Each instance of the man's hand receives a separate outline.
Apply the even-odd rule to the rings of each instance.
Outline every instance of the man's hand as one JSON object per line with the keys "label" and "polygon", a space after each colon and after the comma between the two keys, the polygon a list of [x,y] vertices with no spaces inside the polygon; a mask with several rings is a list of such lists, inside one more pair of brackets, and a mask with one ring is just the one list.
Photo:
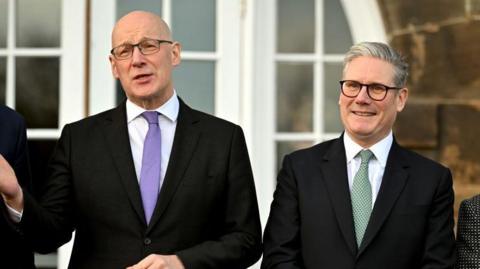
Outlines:
{"label": "man's hand", "polygon": [[138,263],[134,265],[127,268],[128,269],[185,269],[182,263],[179,258],[175,255],[161,255],[151,254]]}
{"label": "man's hand", "polygon": [[12,168],[2,155],[0,153],[0,192],[3,198],[8,205],[14,209],[18,211],[23,211],[23,193],[21,188],[16,177],[15,173]]}

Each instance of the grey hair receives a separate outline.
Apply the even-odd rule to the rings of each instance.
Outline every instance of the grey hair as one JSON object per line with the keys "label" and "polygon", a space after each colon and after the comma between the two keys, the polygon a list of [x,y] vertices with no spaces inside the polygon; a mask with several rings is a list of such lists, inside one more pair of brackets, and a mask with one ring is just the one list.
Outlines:
{"label": "grey hair", "polygon": [[383,43],[377,42],[362,42],[352,46],[346,54],[344,60],[344,73],[346,67],[350,62],[356,58],[363,56],[372,57],[380,59],[385,61],[393,65],[395,71],[394,78],[394,82],[396,87],[403,87],[405,86],[408,74],[408,64],[405,60],[403,56],[398,53],[398,52],[388,45]]}

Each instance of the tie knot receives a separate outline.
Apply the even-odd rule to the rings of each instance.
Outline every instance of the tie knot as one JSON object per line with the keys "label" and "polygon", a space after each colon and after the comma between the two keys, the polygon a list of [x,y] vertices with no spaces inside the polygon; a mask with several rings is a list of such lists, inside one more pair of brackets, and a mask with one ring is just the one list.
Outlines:
{"label": "tie knot", "polygon": [[158,112],[156,111],[146,111],[142,113],[142,116],[146,119],[149,124],[158,124]]}
{"label": "tie knot", "polygon": [[359,152],[359,154],[361,158],[361,162],[364,163],[368,163],[371,158],[372,158],[373,154],[370,150],[366,149],[368,150],[363,150]]}

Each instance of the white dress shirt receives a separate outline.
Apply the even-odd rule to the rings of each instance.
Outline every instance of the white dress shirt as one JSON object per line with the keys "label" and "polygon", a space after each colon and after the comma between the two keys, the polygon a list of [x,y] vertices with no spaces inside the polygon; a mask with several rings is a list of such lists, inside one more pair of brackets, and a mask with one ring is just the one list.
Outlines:
{"label": "white dress shirt", "polygon": [[[393,135],[391,130],[388,135],[380,141],[368,148],[373,153],[374,157],[370,160],[368,172],[369,179],[372,189],[372,209],[376,200],[382,181],[389,152],[393,142]],[[353,179],[359,168],[361,163],[361,159],[358,153],[365,148],[363,148],[352,140],[346,132],[345,132],[343,137],[346,154],[347,166],[348,180],[350,191],[351,191],[353,184]]]}
{"label": "white dress shirt", "polygon": [[[179,111],[179,102],[175,91],[170,99],[155,111],[159,112],[159,124],[161,135],[161,169],[160,188],[161,188],[167,169],[173,143]],[[130,143],[135,169],[138,181],[140,181],[140,177],[143,153],[143,147],[145,138],[148,131],[148,123],[145,118],[140,115],[147,110],[141,107],[140,107],[128,100],[127,99],[126,106],[127,120]]]}

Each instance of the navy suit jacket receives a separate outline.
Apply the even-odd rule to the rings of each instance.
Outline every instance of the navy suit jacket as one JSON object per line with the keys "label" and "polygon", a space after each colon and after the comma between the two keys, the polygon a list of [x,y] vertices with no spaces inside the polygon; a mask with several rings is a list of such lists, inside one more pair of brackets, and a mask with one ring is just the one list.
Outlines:
{"label": "navy suit jacket", "polygon": [[27,236],[34,238],[36,248],[40,251],[51,251],[69,239],[72,229],[76,230],[72,255],[69,265],[69,269],[89,269],[93,268],[112,269],[124,268],[137,263],[149,254],[177,254],[188,269],[203,268],[246,268],[255,262],[261,255],[261,228],[252,172],[243,133],[239,126],[192,109],[180,101],[180,109],[171,154],[165,177],[151,221],[146,225],[139,186],[134,167],[128,133],[125,103],[113,109],[65,126],[50,165],[50,176],[47,182],[46,191],[38,204],[27,195],[21,224]]}
{"label": "navy suit jacket", "polygon": [[444,269],[453,268],[455,257],[455,242],[453,230],[453,203],[454,199],[451,174],[448,169],[415,153],[400,147],[394,140],[389,154],[380,189],[361,245],[357,248],[347,172],[347,166],[343,139],[339,138],[287,155],[284,159],[283,166],[278,176],[278,181],[264,237],[264,253],[262,269],[324,268],[329,269]]}
{"label": "navy suit jacket", "polygon": [[[31,186],[31,180],[30,171],[27,148],[26,131],[25,123],[22,117],[14,111],[9,108],[4,106],[0,106],[0,152],[13,168],[21,186],[25,190],[30,190]],[[0,268],[18,269],[34,268],[33,255],[30,244],[26,241],[18,226],[10,220],[4,201],[0,197],[0,239],[4,247],[0,253]]]}

